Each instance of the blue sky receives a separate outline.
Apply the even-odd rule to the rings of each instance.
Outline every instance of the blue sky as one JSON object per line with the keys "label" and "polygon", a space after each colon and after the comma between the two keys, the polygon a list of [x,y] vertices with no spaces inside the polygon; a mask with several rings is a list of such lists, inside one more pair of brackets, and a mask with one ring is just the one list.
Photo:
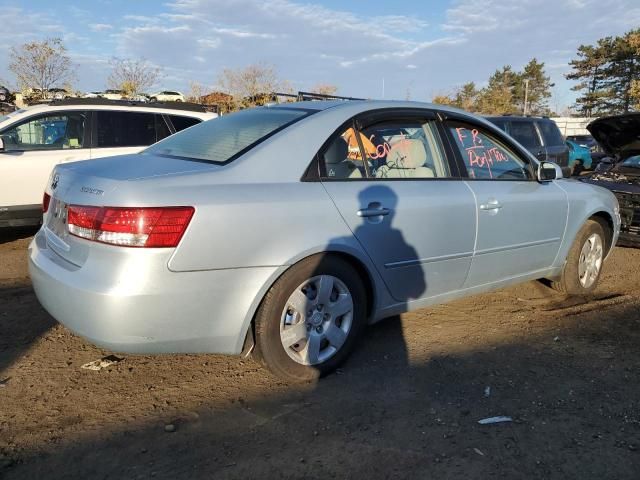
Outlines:
{"label": "blue sky", "polygon": [[383,78],[386,98],[429,100],[436,94],[447,93],[469,80],[482,85],[496,68],[509,64],[518,69],[534,56],[544,63],[555,84],[551,106],[557,110],[571,103],[576,94],[570,91],[572,84],[562,78],[578,46],[608,35],[618,35],[640,26],[640,3],[636,0],[473,0],[385,2],[381,1],[227,0],[168,0],[163,3],[145,0],[98,0],[88,1],[0,0],[0,79],[13,81],[7,67],[9,46],[56,35],[63,38],[77,68],[77,89],[104,90],[111,57],[145,58],[163,69],[163,76],[157,87],[187,91],[190,79],[215,90],[217,76],[225,68],[236,68],[259,62],[273,64],[283,79],[287,79],[295,89],[306,90],[318,83],[335,84],[343,95],[382,98]]}

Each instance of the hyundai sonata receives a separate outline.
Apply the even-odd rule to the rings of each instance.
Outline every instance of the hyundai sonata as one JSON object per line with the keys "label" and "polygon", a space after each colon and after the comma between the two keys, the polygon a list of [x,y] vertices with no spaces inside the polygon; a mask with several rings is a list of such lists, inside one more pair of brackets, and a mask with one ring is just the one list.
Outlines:
{"label": "hyundai sonata", "polygon": [[603,262],[617,240],[620,223],[616,198],[606,189],[563,178],[559,166],[538,160],[505,133],[481,118],[451,108],[410,102],[354,101],[350,102],[306,102],[250,109],[191,127],[136,154],[61,165],[54,170],[45,191],[43,225],[30,246],[30,272],[39,301],[60,322],[97,345],[116,351],[135,353],[212,352],[235,354],[253,352],[275,373],[294,382],[307,380],[335,369],[352,350],[364,326],[391,315],[533,279],[549,278],[555,287],[570,294],[585,294],[595,289]]}

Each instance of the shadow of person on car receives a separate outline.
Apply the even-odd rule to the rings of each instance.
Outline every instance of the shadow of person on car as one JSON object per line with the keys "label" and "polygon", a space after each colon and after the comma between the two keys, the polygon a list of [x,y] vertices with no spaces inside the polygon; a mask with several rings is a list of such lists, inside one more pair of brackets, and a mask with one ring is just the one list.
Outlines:
{"label": "shadow of person on car", "polygon": [[[408,244],[401,230],[393,226],[399,202],[397,194],[386,185],[373,185],[361,190],[358,195],[358,214],[360,222],[353,230],[353,236],[333,239],[327,244],[326,252],[344,251],[345,246],[362,251],[362,257],[372,259],[367,266],[361,265],[355,266],[363,291],[363,298],[359,299],[358,288],[347,286],[354,293],[354,305],[361,299],[365,306],[365,313],[355,320],[363,325],[353,325],[353,340],[349,337],[343,346],[347,349],[357,349],[359,343],[381,335],[385,337],[385,352],[380,352],[385,361],[391,359],[395,369],[409,365],[406,344],[403,334],[400,313],[406,311],[408,302],[423,297],[427,288],[424,271],[417,251],[412,245]],[[375,306],[381,303],[387,304],[388,317],[380,327],[365,330],[366,324],[382,319],[372,317]],[[318,368],[318,377],[331,372],[334,366],[328,369]],[[344,358],[340,358],[335,366],[339,366],[349,352],[345,352]],[[314,273],[320,275],[326,272],[321,267]],[[381,215],[375,215],[376,209],[380,209]],[[335,352],[336,357],[342,357],[341,352]],[[332,348],[329,343],[325,348]]]}

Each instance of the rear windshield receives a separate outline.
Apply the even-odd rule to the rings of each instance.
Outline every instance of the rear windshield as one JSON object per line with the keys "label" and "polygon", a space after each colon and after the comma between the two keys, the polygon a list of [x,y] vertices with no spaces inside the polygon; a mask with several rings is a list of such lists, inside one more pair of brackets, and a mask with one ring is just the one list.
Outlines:
{"label": "rear windshield", "polygon": [[542,121],[538,123],[546,146],[554,146],[563,145],[564,141],[561,133],[555,122],[548,120],[550,121]]}
{"label": "rear windshield", "polygon": [[540,141],[537,132],[533,123],[526,121],[512,121],[510,125],[509,134],[527,149],[533,149],[540,146]]}
{"label": "rear windshield", "polygon": [[220,163],[224,163],[233,159],[269,136],[308,115],[308,111],[293,109],[260,107],[242,111],[201,123],[165,139],[144,150],[143,153],[174,156]]}

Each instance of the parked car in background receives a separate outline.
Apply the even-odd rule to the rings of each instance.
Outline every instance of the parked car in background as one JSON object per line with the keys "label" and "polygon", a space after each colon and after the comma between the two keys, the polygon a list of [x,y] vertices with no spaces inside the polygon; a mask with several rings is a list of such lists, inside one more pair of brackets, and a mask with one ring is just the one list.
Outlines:
{"label": "parked car in background", "polygon": [[61,100],[69,97],[70,95],[68,91],[66,89],[62,88],[50,88],[46,93],[46,97],[47,99],[56,100]]}
{"label": "parked car in background", "polygon": [[179,92],[175,91],[161,91],[150,95],[150,101],[167,102],[171,101],[180,102],[184,102],[185,98],[183,94]]}
{"label": "parked car in background", "polygon": [[7,103],[11,101],[12,96],[10,92],[6,87],[2,86],[0,86],[0,102],[7,102]]}
{"label": "parked car in background", "polygon": [[591,154],[592,164],[591,169],[595,168],[601,160],[607,155],[602,148],[594,138],[590,135],[582,134],[584,135],[571,135],[566,137],[567,140],[572,141],[576,143],[582,147],[590,149]]}
{"label": "parked car in background", "polygon": [[57,166],[46,185],[44,224],[29,247],[30,274],[36,294],[48,312],[72,330],[104,348],[133,353],[202,352],[237,353],[253,351],[275,373],[290,381],[305,381],[333,371],[353,349],[366,324],[399,313],[528,280],[546,278],[558,289],[570,294],[587,294],[596,287],[603,262],[617,240],[619,225],[615,196],[605,189],[575,181],[564,181],[559,166],[536,158],[492,123],[457,109],[412,102],[358,101],[313,101],[248,109],[197,125],[149,147],[140,154]]}
{"label": "parked car in background", "polygon": [[83,95],[83,98],[102,98],[102,96],[103,92],[99,91],[95,91],[91,92],[88,92]]}
{"label": "parked car in background", "polygon": [[640,113],[632,113],[617,116],[603,117],[590,123],[587,128],[609,156],[604,158],[599,165],[597,171],[585,181],[607,188],[612,191],[618,199],[622,224],[621,228],[620,239],[621,244],[630,245],[640,247]]}
{"label": "parked car in background", "polygon": [[572,173],[569,163],[569,149],[556,123],[547,117],[505,115],[503,116],[490,116],[485,118],[506,132],[535,156],[540,161],[551,161],[562,167],[566,176]]}
{"label": "parked car in background", "polygon": [[124,91],[115,89],[108,89],[101,93],[100,93],[99,97],[104,98],[110,100],[120,100],[124,99],[125,95]]}
{"label": "parked car in background", "polygon": [[585,170],[591,169],[592,162],[591,153],[589,149],[578,144],[570,140],[566,140],[566,143],[569,149],[569,167],[571,168],[574,175],[578,175]]}
{"label": "parked car in background", "polygon": [[139,102],[148,102],[150,101],[150,97],[148,94],[144,93],[139,93],[129,97],[128,100]]}
{"label": "parked car in background", "polygon": [[29,107],[0,118],[0,227],[9,227],[25,225],[37,225],[41,220],[42,190],[54,166],[61,163],[134,153],[180,130],[217,116],[213,113],[206,112],[202,106],[184,103],[174,108],[133,105],[128,102],[111,102],[106,100],[70,99]]}

